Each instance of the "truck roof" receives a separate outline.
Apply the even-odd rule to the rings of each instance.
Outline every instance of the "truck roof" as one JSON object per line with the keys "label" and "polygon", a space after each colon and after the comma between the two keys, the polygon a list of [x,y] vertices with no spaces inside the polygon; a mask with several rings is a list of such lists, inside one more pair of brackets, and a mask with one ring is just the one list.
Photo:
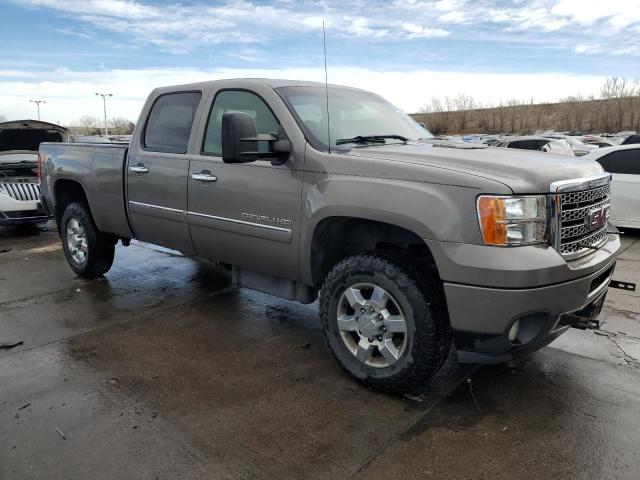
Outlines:
{"label": "truck roof", "polygon": [[[317,82],[297,80],[258,78],[231,78],[227,79],[214,80],[178,85],[166,86],[155,89],[155,91],[171,91],[180,90],[199,89],[219,85],[232,86],[239,86],[251,88],[251,86],[266,85],[273,88],[309,86],[316,87],[324,87],[325,83]],[[328,87],[349,89],[356,91],[364,91],[361,89],[340,85],[332,84]]]}

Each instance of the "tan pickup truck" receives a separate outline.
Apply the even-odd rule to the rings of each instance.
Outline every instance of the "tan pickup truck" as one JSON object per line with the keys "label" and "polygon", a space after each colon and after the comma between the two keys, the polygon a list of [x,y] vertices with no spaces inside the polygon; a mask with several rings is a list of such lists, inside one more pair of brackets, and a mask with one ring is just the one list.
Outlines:
{"label": "tan pickup truck", "polygon": [[41,145],[42,201],[58,221],[63,247],[72,270],[88,278],[106,273],[114,260],[114,245],[134,238],[180,251],[188,256],[230,268],[236,283],[280,297],[307,303],[319,301],[320,316],[327,342],[344,369],[363,383],[387,391],[418,392],[439,369],[454,345],[461,362],[501,362],[544,346],[569,328],[593,325],[603,303],[621,242],[608,223],[610,177],[597,163],[543,153],[437,141],[419,124],[377,95],[357,89],[296,81],[236,79],[159,88],[149,94],[130,144],[45,144]]}

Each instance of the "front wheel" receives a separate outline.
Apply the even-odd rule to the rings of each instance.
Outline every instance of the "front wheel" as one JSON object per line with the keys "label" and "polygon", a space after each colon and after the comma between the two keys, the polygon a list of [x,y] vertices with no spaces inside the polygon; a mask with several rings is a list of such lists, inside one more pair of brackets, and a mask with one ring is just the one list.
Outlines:
{"label": "front wheel", "polygon": [[417,393],[423,391],[447,358],[451,345],[451,337],[442,290],[439,279],[426,277],[415,271],[401,260],[374,254],[363,254],[344,259],[333,268],[327,276],[320,295],[320,314],[326,340],[340,364],[354,377],[361,382],[376,389],[397,393]]}
{"label": "front wheel", "polygon": [[90,213],[88,205],[84,203],[71,203],[66,208],[63,214],[60,228],[60,232],[63,249],[68,263],[72,270],[78,275],[85,278],[93,278],[108,272],[113,263],[115,251],[115,243],[112,237],[97,230]]}

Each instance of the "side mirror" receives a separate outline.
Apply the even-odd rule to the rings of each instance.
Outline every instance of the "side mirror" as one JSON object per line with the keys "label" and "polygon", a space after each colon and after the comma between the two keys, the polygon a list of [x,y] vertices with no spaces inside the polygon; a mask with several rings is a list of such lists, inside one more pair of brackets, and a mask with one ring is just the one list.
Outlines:
{"label": "side mirror", "polygon": [[241,112],[227,112],[223,114],[221,129],[221,139],[222,155],[224,163],[247,163],[257,160],[258,144],[257,140],[248,141],[247,139],[256,137],[256,127],[254,119],[249,114]]}
{"label": "side mirror", "polygon": [[[225,163],[247,163],[255,161],[259,158],[272,158],[271,163],[275,165],[283,165],[291,151],[291,142],[285,139],[281,140],[270,134],[257,134],[255,121],[252,116],[246,113],[229,111],[222,115],[221,136],[222,158]],[[268,142],[268,151],[260,152],[259,147],[259,142]]]}

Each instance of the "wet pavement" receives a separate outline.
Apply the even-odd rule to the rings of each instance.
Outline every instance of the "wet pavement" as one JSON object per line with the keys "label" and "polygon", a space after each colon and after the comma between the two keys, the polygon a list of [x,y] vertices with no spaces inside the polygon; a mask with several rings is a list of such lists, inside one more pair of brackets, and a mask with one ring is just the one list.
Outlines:
{"label": "wet pavement", "polygon": [[[351,381],[336,364],[323,342],[315,306],[305,306],[235,287],[225,271],[202,265],[169,251],[139,244],[117,250],[115,266],[103,279],[87,281],[76,278],[67,267],[54,230],[36,235],[0,228],[0,343],[24,343],[13,348],[0,350],[0,479],[148,479],[449,478],[453,479],[514,478],[640,478],[640,293],[610,290],[601,318],[606,322],[598,333],[572,330],[526,360],[514,364],[473,368],[450,360],[427,395],[410,399],[377,394]],[[625,247],[614,278],[640,283],[640,233],[625,235]]]}

